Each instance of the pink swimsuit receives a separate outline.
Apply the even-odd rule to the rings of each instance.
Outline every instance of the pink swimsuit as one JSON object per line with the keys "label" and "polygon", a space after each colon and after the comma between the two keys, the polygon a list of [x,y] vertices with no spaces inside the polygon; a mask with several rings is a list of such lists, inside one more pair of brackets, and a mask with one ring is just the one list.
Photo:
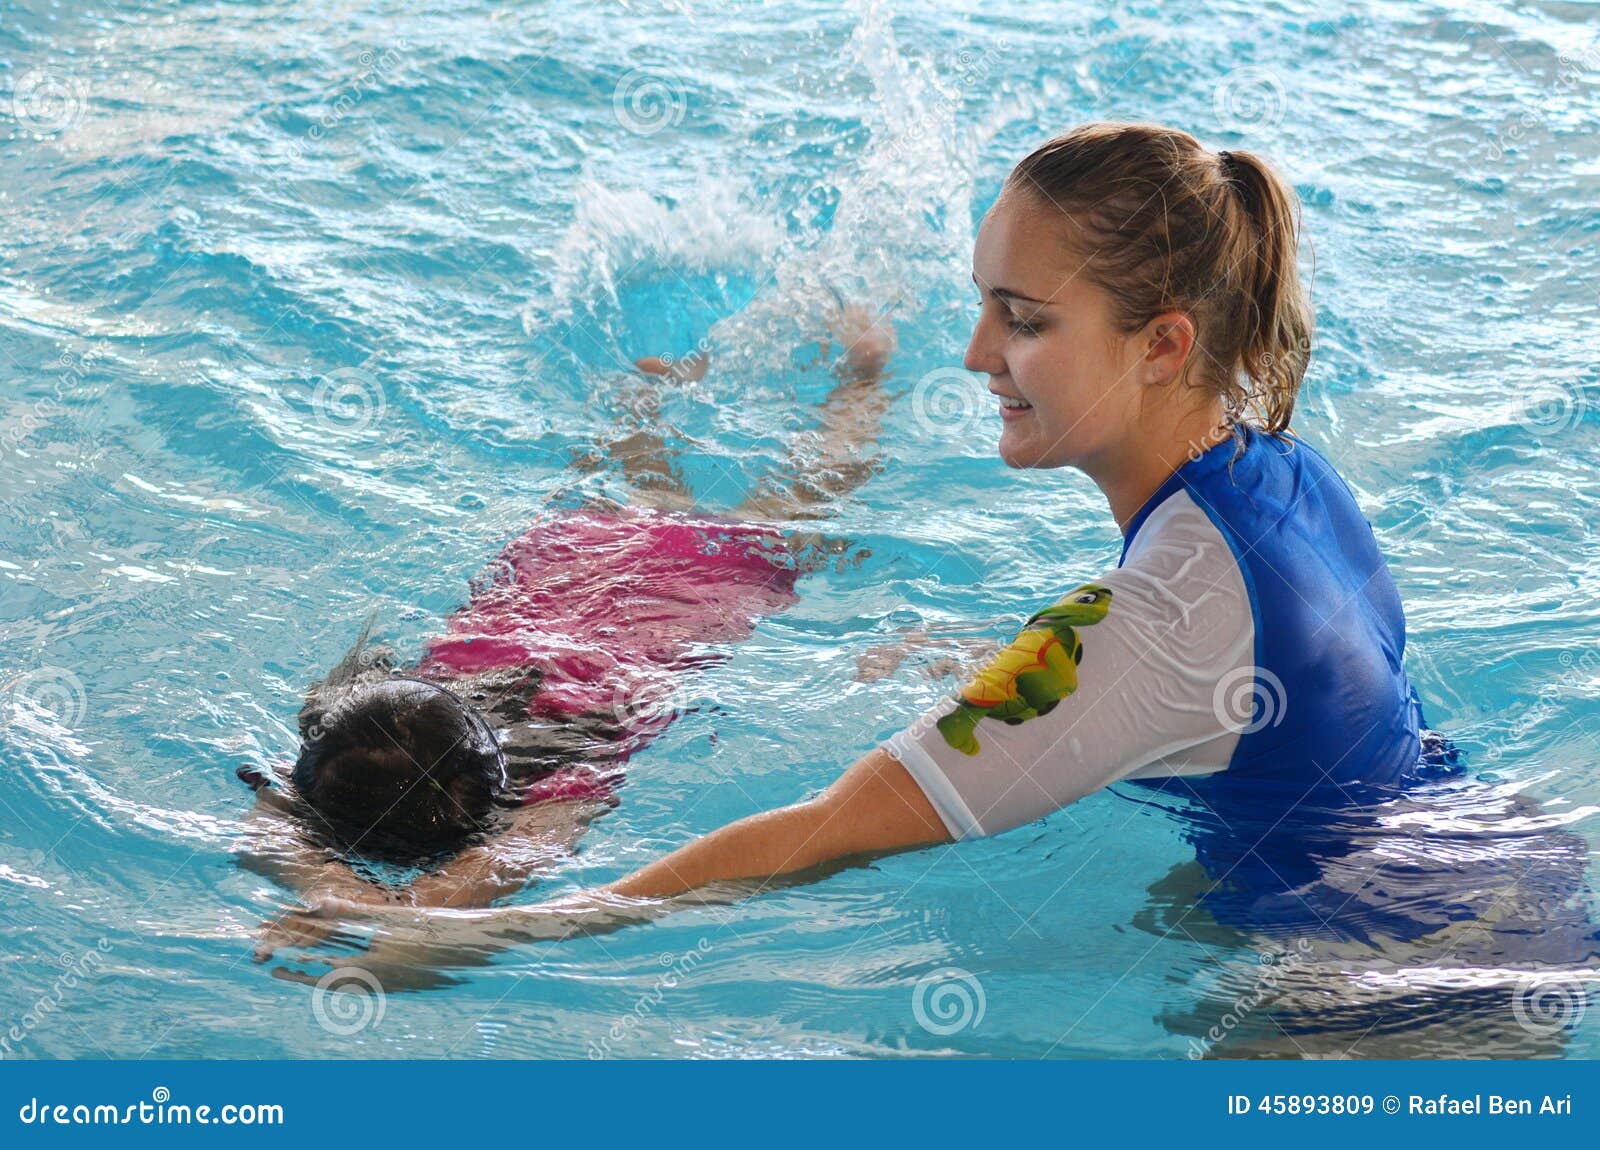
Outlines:
{"label": "pink swimsuit", "polygon": [[[533,665],[544,675],[529,703],[528,716],[560,719],[588,715],[613,718],[625,733],[616,758],[621,763],[667,727],[676,715],[669,702],[682,671],[718,658],[695,648],[749,637],[759,619],[795,603],[796,572],[782,533],[770,527],[637,509],[556,511],[509,544],[474,588],[470,602],[450,617],[445,635],[429,643],[415,673],[442,680]],[[567,769],[530,787],[528,801],[587,797],[603,781]]]}

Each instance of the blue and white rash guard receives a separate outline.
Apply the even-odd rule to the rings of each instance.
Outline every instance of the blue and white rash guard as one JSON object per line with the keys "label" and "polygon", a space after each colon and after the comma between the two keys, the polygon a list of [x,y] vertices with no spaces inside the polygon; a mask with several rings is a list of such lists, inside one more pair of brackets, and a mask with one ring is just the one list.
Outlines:
{"label": "blue and white rash guard", "polygon": [[[1349,797],[1352,790],[1404,786],[1419,763],[1422,714],[1402,665],[1405,633],[1401,603],[1371,529],[1348,488],[1329,463],[1301,439],[1242,429],[1243,446],[1230,439],[1183,466],[1150,498],[1128,527],[1119,565],[1036,614],[1015,641],[958,693],[883,744],[907,768],[956,839],[993,834],[1033,821],[1110,784],[1132,779],[1197,801],[1218,823],[1213,854],[1244,833],[1229,813],[1244,808],[1273,816],[1260,824],[1274,827],[1287,811]],[[1265,860],[1269,844],[1253,833],[1237,849],[1260,847]],[[1229,870],[1241,860],[1205,859]],[[1301,869],[1286,857],[1278,865],[1291,872]]]}

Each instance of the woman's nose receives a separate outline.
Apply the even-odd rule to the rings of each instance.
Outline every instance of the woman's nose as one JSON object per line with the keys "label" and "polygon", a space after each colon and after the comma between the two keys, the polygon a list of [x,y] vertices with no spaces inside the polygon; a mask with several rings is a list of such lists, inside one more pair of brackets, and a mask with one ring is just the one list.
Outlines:
{"label": "woman's nose", "polygon": [[984,314],[979,317],[971,336],[963,360],[963,365],[967,370],[992,376],[1004,374],[1005,364],[1000,352],[1003,342],[994,338],[1001,333],[996,331],[998,325],[992,322],[988,315]]}

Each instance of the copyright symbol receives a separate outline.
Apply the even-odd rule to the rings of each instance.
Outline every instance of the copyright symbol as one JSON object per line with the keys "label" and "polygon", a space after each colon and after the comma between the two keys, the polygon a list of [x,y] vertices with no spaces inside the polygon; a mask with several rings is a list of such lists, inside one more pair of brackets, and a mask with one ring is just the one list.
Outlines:
{"label": "copyright symbol", "polygon": [[1400,1099],[1396,1096],[1391,1095],[1385,1097],[1382,1102],[1383,1111],[1388,1114],[1395,1114],[1399,1112],[1400,1108]]}

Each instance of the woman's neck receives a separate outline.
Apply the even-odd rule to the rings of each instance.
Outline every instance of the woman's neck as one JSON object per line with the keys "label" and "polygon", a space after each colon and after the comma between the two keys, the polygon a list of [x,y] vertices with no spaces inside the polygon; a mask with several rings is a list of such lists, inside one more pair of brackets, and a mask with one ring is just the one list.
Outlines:
{"label": "woman's neck", "polygon": [[1106,498],[1120,531],[1126,534],[1132,521],[1145,504],[1178,469],[1210,448],[1229,439],[1233,433],[1233,426],[1224,416],[1219,401],[1158,427],[1141,426],[1134,429],[1119,452],[1104,465],[1088,472]]}

